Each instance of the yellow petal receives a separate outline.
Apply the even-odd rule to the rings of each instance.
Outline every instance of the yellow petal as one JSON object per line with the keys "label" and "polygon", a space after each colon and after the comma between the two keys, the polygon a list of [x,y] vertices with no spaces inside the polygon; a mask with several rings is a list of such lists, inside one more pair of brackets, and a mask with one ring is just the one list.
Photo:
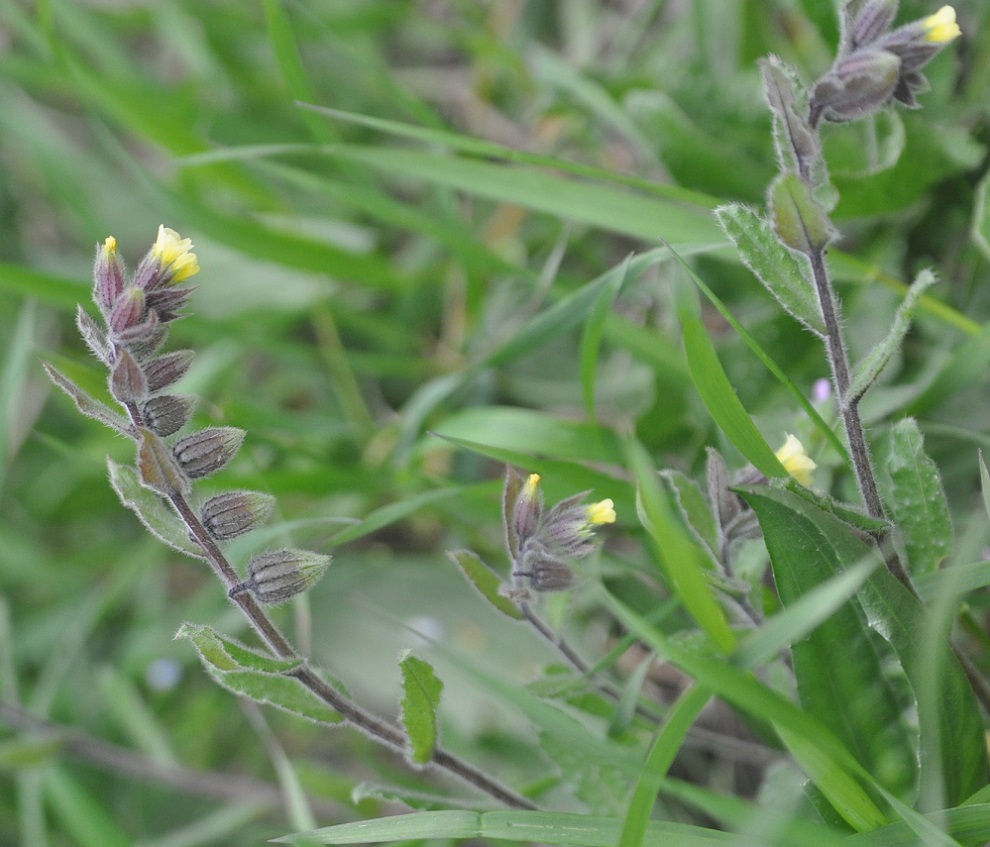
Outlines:
{"label": "yellow petal", "polygon": [[946,43],[961,35],[961,31],[956,21],[956,14],[953,6],[942,6],[937,12],[922,20],[926,31],[925,36],[926,40],[936,43]]}
{"label": "yellow petal", "polygon": [[616,522],[616,515],[613,500],[609,498],[589,505],[587,508],[588,523],[593,525],[610,524]]}

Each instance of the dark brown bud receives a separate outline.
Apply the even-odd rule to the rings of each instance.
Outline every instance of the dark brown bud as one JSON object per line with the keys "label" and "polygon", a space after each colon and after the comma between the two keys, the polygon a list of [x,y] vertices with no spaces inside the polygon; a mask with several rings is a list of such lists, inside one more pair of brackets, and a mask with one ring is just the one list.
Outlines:
{"label": "dark brown bud", "polygon": [[190,395],[160,395],[149,399],[140,408],[143,421],[148,428],[160,436],[166,437],[175,433],[185,425],[191,416],[197,401],[197,397]]}
{"label": "dark brown bud", "polygon": [[153,393],[161,390],[177,382],[187,371],[195,355],[192,350],[179,350],[155,358],[144,365],[144,373],[148,383],[149,390]]}
{"label": "dark brown bud", "polygon": [[208,500],[201,509],[201,521],[213,537],[218,540],[227,540],[249,531],[267,520],[273,510],[275,498],[270,495],[258,492],[244,491],[235,491],[221,494]]}
{"label": "dark brown bud", "polygon": [[126,406],[142,402],[148,396],[148,385],[143,371],[133,357],[125,348],[118,351],[110,373],[109,384],[110,394],[120,403]]}
{"label": "dark brown bud", "polygon": [[325,573],[331,562],[332,557],[305,550],[286,549],[275,552],[258,555],[251,560],[248,566],[248,579],[232,587],[228,593],[232,597],[245,592],[251,592],[257,600],[264,604],[276,604],[284,602],[312,587]]}
{"label": "dark brown bud", "polygon": [[179,465],[187,476],[193,479],[205,477],[225,466],[236,453],[245,435],[243,430],[232,427],[212,427],[191,434],[179,440],[173,447],[173,453]]}

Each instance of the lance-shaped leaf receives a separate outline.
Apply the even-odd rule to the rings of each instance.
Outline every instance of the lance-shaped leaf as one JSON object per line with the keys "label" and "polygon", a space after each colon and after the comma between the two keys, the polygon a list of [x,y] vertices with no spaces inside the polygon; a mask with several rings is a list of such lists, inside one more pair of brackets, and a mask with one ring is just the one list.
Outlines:
{"label": "lance-shaped leaf", "polygon": [[437,711],[443,686],[428,663],[413,656],[407,650],[400,657],[399,664],[402,676],[403,695],[400,703],[402,723],[405,729],[408,741],[408,756],[414,764],[422,765],[431,761],[438,736],[438,720]]}
{"label": "lance-shaped leaf", "polygon": [[924,452],[923,437],[914,418],[906,418],[897,422],[892,429],[885,466],[890,482],[887,500],[895,520],[901,531],[910,571],[917,576],[933,572],[952,551],[953,531],[948,506],[937,466]]}
{"label": "lance-shaped leaf", "polygon": [[290,674],[303,664],[302,659],[279,659],[256,652],[219,633],[211,627],[186,623],[177,631],[175,638],[187,638],[192,642],[204,666],[217,683],[234,693],[263,704],[268,704],[301,717],[323,724],[339,724],[344,720],[343,716],[326,704]]}
{"label": "lance-shaped leaf", "polygon": [[130,438],[135,438],[130,424],[125,418],[106,405],[94,399],[74,382],[48,363],[42,364],[51,381],[68,395],[74,402],[79,412]]}
{"label": "lance-shaped leaf", "polygon": [[876,345],[856,367],[849,397],[859,399],[880,374],[900,346],[909,328],[912,317],[922,295],[936,280],[930,270],[923,270],[916,278],[908,290],[904,299],[896,311],[891,326],[883,340]]}
{"label": "lance-shaped leaf", "polygon": [[149,532],[165,544],[182,553],[197,558],[205,558],[202,549],[190,539],[188,529],[178,516],[159,495],[142,485],[134,468],[126,465],[119,464],[108,458],[108,472],[111,485],[125,507],[133,511]]}
{"label": "lance-shaped leaf", "polygon": [[[846,603],[790,649],[801,705],[833,730],[855,756],[893,794],[904,797],[914,785],[915,757],[911,735],[902,705],[884,669],[891,661],[891,649],[870,626],[867,616],[858,604]],[[792,605],[842,571],[876,555],[841,525],[798,496],[782,491],[769,497],[765,489],[743,489],[741,493],[758,514],[770,556],[775,584],[785,608]]]}
{"label": "lance-shaped leaf", "polygon": [[[921,796],[950,808],[986,785],[987,752],[979,709],[965,673],[943,634],[938,621],[931,620],[926,610],[886,568],[876,568],[863,585],[856,598],[872,628],[892,645],[910,684],[917,704]],[[835,517],[821,511],[787,491],[765,488],[744,493],[760,516],[773,523],[772,534],[783,537],[779,544],[788,545],[786,525],[791,524],[792,537],[799,533],[820,543],[821,551],[814,552],[813,561],[820,568],[857,562],[872,554],[872,548]],[[791,580],[810,581],[809,556],[793,563]],[[843,641],[830,661],[842,666],[854,655]],[[848,714],[848,703],[840,703],[842,714]],[[793,537],[789,544],[798,544],[798,538]]]}
{"label": "lance-shaped leaf", "polygon": [[484,563],[475,553],[466,550],[448,552],[448,558],[458,566],[470,584],[496,609],[503,614],[515,620],[522,620],[523,616],[515,604],[499,592],[503,582]]}
{"label": "lance-shaped leaf", "polygon": [[80,305],[78,305],[76,323],[81,336],[89,349],[102,363],[109,364],[111,359],[110,345],[105,332],[99,326]]}
{"label": "lance-shaped leaf", "polygon": [[166,497],[177,494],[187,494],[190,488],[189,481],[176,462],[172,453],[157,434],[148,429],[141,427],[137,429],[140,437],[137,455],[137,467],[141,483],[148,488]]}
{"label": "lance-shaped leaf", "polygon": [[835,233],[824,210],[814,197],[808,185],[795,174],[787,173],[776,176],[768,191],[768,205],[776,234],[786,246],[804,255],[811,256],[823,250],[833,238]]}
{"label": "lance-shaped leaf", "polygon": [[806,98],[800,96],[802,87],[794,72],[774,55],[759,62],[764,84],[764,93],[773,116],[773,135],[781,170],[798,172],[807,180],[814,174],[816,178],[821,179],[820,153],[816,134],[809,128],[806,120],[807,110]]}
{"label": "lance-shaped leaf", "polygon": [[769,223],[753,209],[747,206],[733,203],[716,208],[716,216],[724,232],[732,241],[742,261],[785,311],[817,335],[824,336],[824,326],[806,262],[800,260],[780,242]]}

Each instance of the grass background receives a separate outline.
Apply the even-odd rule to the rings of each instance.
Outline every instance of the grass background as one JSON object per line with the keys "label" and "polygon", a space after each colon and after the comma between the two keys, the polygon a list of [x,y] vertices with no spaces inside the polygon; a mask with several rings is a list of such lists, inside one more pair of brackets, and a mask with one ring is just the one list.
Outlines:
{"label": "grass background", "polygon": [[[190,315],[175,326],[169,346],[199,353],[182,389],[202,396],[196,422],[242,426],[249,436],[235,463],[203,488],[257,487],[279,497],[277,521],[234,548],[239,563],[260,546],[290,543],[333,551],[334,567],[305,604],[280,613],[302,644],[384,714],[394,714],[399,694],[395,655],[406,646],[428,651],[445,681],[444,743],[515,784],[536,784],[550,773],[525,721],[462,667],[464,662],[520,686],[553,656],[529,631],[499,620],[461,580],[443,551],[467,546],[504,570],[498,511],[501,457],[541,472],[551,500],[590,487],[616,501],[620,522],[598,568],[628,601],[648,608],[657,589],[651,556],[641,542],[619,435],[634,432],[658,465],[698,474],[708,443],[726,448],[694,391],[681,352],[674,302],[688,282],[659,239],[692,256],[695,268],[805,394],[827,372],[820,347],[779,310],[728,250],[709,210],[728,199],[758,204],[776,168],[755,60],[775,52],[811,80],[828,67],[837,37],[835,9],[815,0],[655,2],[313,2],[2,2],[0,6],[0,605],[0,697],[79,732],[135,751],[151,763],[251,776],[275,786],[284,749],[326,824],[394,809],[373,797],[354,805],[350,791],[362,781],[419,785],[403,764],[349,731],[320,732],[278,713],[247,710],[206,678],[188,645],[170,638],[186,619],[241,634],[244,628],[204,570],[148,538],[106,484],[105,455],[130,462],[131,446],[87,420],[47,384],[39,360],[50,360],[97,395],[106,389],[71,325],[76,302],[88,302],[93,245],[112,233],[133,267],[163,223],[194,239],[202,270]],[[863,410],[873,425],[909,412],[921,418],[971,561],[987,541],[974,448],[988,445],[986,251],[971,236],[988,132],[987,2],[957,4],[965,38],[933,63],[923,109],[832,132],[827,142],[843,238],[833,255],[854,354],[863,354],[885,331],[903,283],[930,265],[942,280],[903,352]],[[257,844],[306,820],[267,805],[205,798],[59,756],[29,733],[7,732],[0,771],[0,844]],[[807,438],[822,467],[816,483],[852,500],[854,484],[790,398],[715,312],[704,316],[737,394],[773,447],[791,430]],[[565,617],[587,655],[604,654],[616,628],[587,592],[577,591]],[[901,3],[904,21],[932,11],[922,2]],[[490,459],[435,435],[487,445]]]}

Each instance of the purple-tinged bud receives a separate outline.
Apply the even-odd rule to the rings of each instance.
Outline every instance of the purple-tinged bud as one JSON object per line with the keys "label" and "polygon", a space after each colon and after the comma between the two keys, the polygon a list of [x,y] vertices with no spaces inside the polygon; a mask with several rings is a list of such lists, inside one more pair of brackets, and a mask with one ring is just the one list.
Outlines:
{"label": "purple-tinged bud", "polygon": [[118,337],[121,333],[142,323],[146,312],[146,308],[144,292],[139,288],[131,286],[122,293],[117,299],[108,318],[108,324],[112,332]]}
{"label": "purple-tinged bud", "polygon": [[105,364],[109,364],[111,360],[111,350],[109,342],[105,333],[79,304],[77,311],[76,324],[82,338],[95,357]]}
{"label": "purple-tinged bud", "polygon": [[178,466],[171,452],[158,435],[145,428],[138,428],[140,438],[137,457],[137,469],[142,485],[165,496],[189,493],[189,481]]}
{"label": "purple-tinged bud", "polygon": [[849,43],[848,47],[850,51],[873,42],[878,38],[889,28],[897,12],[898,0],[867,0],[860,7],[853,21],[848,24],[848,14],[851,4],[846,5],[844,12],[849,28]]}
{"label": "purple-tinged bud", "polygon": [[513,508],[512,523],[516,537],[521,545],[535,533],[540,524],[544,508],[543,493],[538,487],[540,476],[534,473],[530,475],[520,489]]}
{"label": "purple-tinged bud", "polygon": [[190,418],[197,402],[197,397],[190,395],[161,395],[150,398],[140,408],[142,419],[147,427],[161,437],[166,437],[172,435],[184,426]]}
{"label": "purple-tinged bud", "polygon": [[146,293],[147,306],[156,310],[162,323],[166,323],[176,319],[180,316],[179,311],[186,303],[191,295],[196,290],[194,286],[184,288],[165,288]]}
{"label": "purple-tinged bud", "polygon": [[140,264],[135,274],[133,283],[150,292],[178,283],[199,272],[200,268],[190,239],[182,239],[177,232],[161,225],[159,229],[156,241]]}
{"label": "purple-tinged bud", "polygon": [[897,56],[885,50],[864,48],[839,60],[833,69],[816,83],[812,93],[812,110],[821,113],[826,119],[837,122],[855,120],[878,110],[889,102],[897,85],[901,64]]}
{"label": "purple-tinged bud", "polygon": [[570,567],[564,559],[550,553],[537,544],[524,552],[518,569],[511,572],[515,582],[525,579],[534,590],[540,593],[549,593],[567,590],[575,584],[576,578]]}
{"label": "purple-tinged bud", "polygon": [[192,350],[179,350],[155,358],[144,364],[144,372],[148,383],[149,391],[156,392],[177,382],[187,371],[195,355]]}
{"label": "purple-tinged bud", "polygon": [[332,557],[305,550],[286,549],[256,556],[248,564],[248,579],[232,587],[229,592],[230,597],[249,591],[262,604],[280,604],[307,590],[322,578],[331,562]]}
{"label": "purple-tinged bud", "polygon": [[124,289],[124,265],[117,251],[115,238],[111,236],[106,239],[102,245],[97,245],[96,256],[94,266],[94,284],[93,299],[105,318],[109,318],[117,301]]}
{"label": "purple-tinged bud", "polygon": [[128,406],[142,402],[148,395],[148,385],[143,371],[133,357],[125,348],[118,351],[110,373],[109,384],[110,393],[121,405]]}
{"label": "purple-tinged bud", "polygon": [[236,453],[246,433],[242,430],[232,427],[211,427],[191,434],[180,439],[173,447],[174,456],[185,474],[192,479],[202,478],[211,474],[225,466]]}
{"label": "purple-tinged bud", "polygon": [[251,530],[265,521],[271,515],[276,499],[270,495],[258,492],[244,491],[235,491],[221,494],[208,500],[201,509],[201,521],[214,539],[221,540],[228,540]]}
{"label": "purple-tinged bud", "polygon": [[144,362],[160,348],[168,336],[168,327],[160,322],[157,313],[153,310],[148,312],[146,318],[142,323],[116,334],[113,339],[120,346],[128,348],[137,361]]}

